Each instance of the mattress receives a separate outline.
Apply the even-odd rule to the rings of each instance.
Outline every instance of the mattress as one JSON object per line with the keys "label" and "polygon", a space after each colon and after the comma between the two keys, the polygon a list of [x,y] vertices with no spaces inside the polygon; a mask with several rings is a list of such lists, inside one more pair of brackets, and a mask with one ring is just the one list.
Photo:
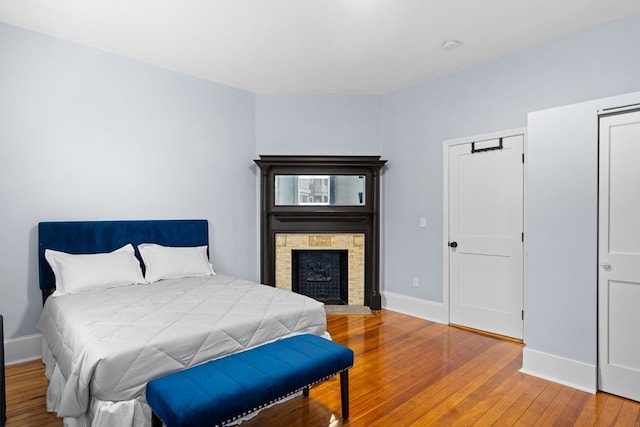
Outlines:
{"label": "mattress", "polygon": [[43,358],[47,366],[46,372],[50,382],[47,394],[47,409],[65,418],[65,425],[143,425],[149,423],[149,409],[145,407],[144,392],[147,382],[162,375],[295,334],[307,333],[326,336],[326,317],[323,304],[305,296],[225,275],[216,275],[193,278],[165,280],[146,285],[133,285],[89,291],[47,299],[38,326],[43,335]]}

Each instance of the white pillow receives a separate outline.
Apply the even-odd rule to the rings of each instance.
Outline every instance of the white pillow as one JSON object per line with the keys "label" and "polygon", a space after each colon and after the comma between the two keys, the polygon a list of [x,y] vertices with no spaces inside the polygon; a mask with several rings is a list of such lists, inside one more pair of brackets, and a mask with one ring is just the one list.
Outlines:
{"label": "white pillow", "polygon": [[170,279],[211,275],[215,274],[207,256],[207,246],[187,247],[168,247],[155,244],[145,243],[137,246],[145,266],[145,278],[148,283],[152,283],[164,279]]}
{"label": "white pillow", "polygon": [[112,287],[137,283],[144,283],[139,261],[135,256],[134,248],[130,243],[110,253],[82,254],[71,254],[49,249],[45,249],[45,257],[52,269],[55,277],[56,290],[51,296],[57,296],[94,288]]}

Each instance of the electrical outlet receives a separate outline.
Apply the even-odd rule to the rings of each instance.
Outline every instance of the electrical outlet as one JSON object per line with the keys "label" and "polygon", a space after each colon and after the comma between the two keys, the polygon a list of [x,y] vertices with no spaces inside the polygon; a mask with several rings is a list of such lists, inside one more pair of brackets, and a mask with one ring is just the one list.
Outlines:
{"label": "electrical outlet", "polygon": [[419,220],[419,224],[420,228],[425,228],[426,226],[426,219],[425,217],[421,217]]}
{"label": "electrical outlet", "polygon": [[413,281],[412,284],[414,288],[420,287],[419,286],[419,279],[417,277],[413,277]]}

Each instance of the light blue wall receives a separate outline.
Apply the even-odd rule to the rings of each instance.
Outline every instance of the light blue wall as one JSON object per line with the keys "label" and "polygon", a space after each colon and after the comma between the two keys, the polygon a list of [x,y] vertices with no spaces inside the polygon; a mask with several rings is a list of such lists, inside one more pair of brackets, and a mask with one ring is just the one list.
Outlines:
{"label": "light blue wall", "polygon": [[527,245],[527,268],[525,274],[525,335],[527,348],[593,365],[597,364],[597,340],[598,164],[598,110],[640,103],[640,92],[628,94],[534,112],[528,115],[529,157],[527,196],[527,221],[526,225]]}
{"label": "light blue wall", "polygon": [[212,258],[216,270],[254,279],[258,277],[256,238],[257,233],[256,174],[252,168],[254,152],[254,95],[77,45],[0,23],[0,310],[5,316],[6,337],[34,334],[41,307],[36,260],[37,222],[47,220],[81,220],[175,218],[205,218],[209,220]]}
{"label": "light blue wall", "polygon": [[[442,292],[443,248],[442,191],[443,183],[442,152],[444,140],[527,126],[527,112],[634,91],[640,89],[640,14],[630,18],[609,24],[450,75],[388,94],[383,98],[383,158],[390,160],[383,181],[384,290],[440,303],[443,299]],[[419,217],[427,217],[427,228],[419,228]],[[412,288],[412,277],[420,278],[420,288]],[[568,174],[579,165],[570,163],[565,165]],[[568,310],[582,311],[586,307],[573,307]],[[583,353],[580,358],[591,358]]]}
{"label": "light blue wall", "polygon": [[381,96],[375,95],[256,95],[256,155],[381,155]]}

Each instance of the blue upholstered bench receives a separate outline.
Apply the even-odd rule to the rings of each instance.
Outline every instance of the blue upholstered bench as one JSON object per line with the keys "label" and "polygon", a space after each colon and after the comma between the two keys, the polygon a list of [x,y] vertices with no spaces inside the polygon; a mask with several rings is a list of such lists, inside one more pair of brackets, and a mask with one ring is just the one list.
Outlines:
{"label": "blue upholstered bench", "polygon": [[161,426],[163,421],[168,427],[207,427],[223,425],[301,390],[306,398],[309,394],[309,387],[340,373],[342,415],[345,420],[349,417],[348,370],[353,365],[354,355],[351,349],[318,336],[306,334],[290,337],[167,375],[149,382],[146,389],[146,398],[153,411],[152,427]]}

